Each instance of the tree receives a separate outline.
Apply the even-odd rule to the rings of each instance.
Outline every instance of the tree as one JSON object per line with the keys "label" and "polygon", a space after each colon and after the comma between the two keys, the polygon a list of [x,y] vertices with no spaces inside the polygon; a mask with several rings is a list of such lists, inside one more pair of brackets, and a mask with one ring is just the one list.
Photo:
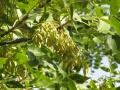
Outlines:
{"label": "tree", "polygon": [[[117,87],[114,85],[120,81],[118,78],[120,76],[119,72],[115,70],[120,62],[120,56],[119,58],[120,50],[119,46],[120,42],[120,23],[119,12],[120,4],[119,0],[0,0],[0,8],[1,12],[0,17],[0,73],[0,83],[1,89],[14,89],[18,88],[25,89],[30,89],[36,87],[44,90],[47,88],[57,90],[82,90],[87,89],[94,90],[118,90],[120,87]],[[88,68],[98,69],[100,68],[106,72],[110,73],[110,76],[103,78],[101,77],[102,82],[97,81],[93,80],[86,76],[90,69]],[[101,61],[104,56],[109,57],[110,68],[101,65]],[[80,74],[81,69],[85,75]],[[91,82],[87,82],[88,79]],[[84,85],[85,87],[80,86]]]}

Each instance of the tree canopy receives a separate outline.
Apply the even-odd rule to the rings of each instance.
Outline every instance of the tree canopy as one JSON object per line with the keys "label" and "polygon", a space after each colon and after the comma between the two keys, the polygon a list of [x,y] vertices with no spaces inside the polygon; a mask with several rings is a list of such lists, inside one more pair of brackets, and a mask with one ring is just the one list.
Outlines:
{"label": "tree canopy", "polygon": [[[0,88],[3,90],[17,89],[18,90],[30,90],[34,87],[38,88],[41,90],[46,90],[47,87],[50,90],[86,90],[84,89],[93,90],[119,90],[120,87],[116,86],[116,83],[120,83],[120,72],[116,70],[120,62],[120,16],[120,0],[0,0]],[[101,69],[106,72],[110,73],[110,76],[102,77],[96,81],[89,77],[85,75],[88,73],[94,73],[94,70],[99,70],[97,69]],[[103,66],[101,62],[103,57],[107,57],[109,61],[109,67]],[[80,73],[82,70],[83,74]]]}

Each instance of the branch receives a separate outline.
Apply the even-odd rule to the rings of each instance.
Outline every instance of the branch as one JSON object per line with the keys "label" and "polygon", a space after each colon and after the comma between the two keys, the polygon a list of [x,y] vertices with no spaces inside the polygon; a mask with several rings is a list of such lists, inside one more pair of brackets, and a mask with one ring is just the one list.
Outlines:
{"label": "branch", "polygon": [[22,22],[23,22],[28,19],[28,15],[25,16],[19,21],[10,29],[4,33],[0,35],[0,37],[3,37],[11,32],[18,26],[22,24]]}
{"label": "branch", "polygon": [[41,4],[40,3],[38,7],[41,8],[42,8],[48,4],[51,0],[47,0]]}
{"label": "branch", "polygon": [[63,26],[64,26],[71,22],[71,20],[70,20],[62,24],[60,24],[57,28],[58,31],[60,29],[63,28]]}
{"label": "branch", "polygon": [[7,44],[14,44],[18,43],[25,42],[29,40],[32,40],[32,38],[21,38],[14,40],[10,41],[0,42],[0,46]]}
{"label": "branch", "polygon": [[[26,20],[30,17],[28,17],[30,11],[37,5],[39,4],[39,3],[35,5],[23,18],[19,21],[10,29],[4,33],[0,35],[0,38],[3,37],[13,31],[16,27],[20,25]],[[48,4],[51,0],[48,0],[44,3],[40,4],[40,6],[38,7],[42,8]]]}

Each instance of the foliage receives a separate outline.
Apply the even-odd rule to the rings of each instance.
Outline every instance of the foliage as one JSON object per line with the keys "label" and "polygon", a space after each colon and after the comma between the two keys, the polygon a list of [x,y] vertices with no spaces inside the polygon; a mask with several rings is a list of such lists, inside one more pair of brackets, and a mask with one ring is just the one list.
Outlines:
{"label": "foliage", "polygon": [[[120,74],[116,69],[120,61],[120,47],[119,49],[120,41],[120,14],[119,10],[120,8],[120,4],[119,0],[0,0],[0,8],[1,12],[0,17],[0,73],[0,88],[7,90],[14,88],[15,89],[19,88],[26,89],[30,89],[36,87],[44,90],[47,88],[57,90],[82,90],[86,89],[93,90],[119,90],[120,87],[117,87],[116,84],[120,82],[119,78]],[[111,74],[110,76],[102,77],[97,81],[93,80],[86,76],[90,68],[97,69],[101,68],[103,70]],[[102,66],[101,61],[104,56],[108,57],[109,61],[110,67]],[[84,75],[80,74],[81,69]],[[89,79],[89,82],[86,81]]]}

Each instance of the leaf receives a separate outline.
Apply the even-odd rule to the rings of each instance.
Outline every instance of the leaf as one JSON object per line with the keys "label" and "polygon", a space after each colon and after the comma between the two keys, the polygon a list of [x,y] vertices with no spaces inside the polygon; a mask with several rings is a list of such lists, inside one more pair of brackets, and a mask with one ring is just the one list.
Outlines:
{"label": "leaf", "polygon": [[[100,24],[102,28],[103,27],[106,28],[107,30],[110,29],[110,24],[116,31],[118,35],[120,35],[120,22],[115,17],[111,17],[110,20],[104,18],[101,18],[102,21],[106,22],[107,24],[103,24],[102,23]],[[107,24],[109,24],[107,25]],[[109,25],[109,27],[108,26]],[[107,28],[109,28],[107,29]]]}
{"label": "leaf", "polygon": [[70,8],[70,19],[73,20],[73,5],[71,3]]}
{"label": "leaf", "polygon": [[102,42],[99,38],[95,37],[93,39],[94,42],[100,44],[98,43],[102,43]]}
{"label": "leaf", "polygon": [[46,61],[44,61],[44,65],[47,66],[48,66],[52,69],[55,70],[54,66]]}
{"label": "leaf", "polygon": [[47,46],[42,46],[41,49],[42,52],[46,54],[47,54],[47,56],[51,57],[51,53],[52,53],[49,48],[45,47]]}
{"label": "leaf", "polygon": [[114,55],[114,59],[119,65],[120,63],[120,50],[119,52],[118,50],[116,55]]}
{"label": "leaf", "polygon": [[39,62],[36,58],[35,60],[31,60],[27,61],[28,65],[32,67],[39,65]]}
{"label": "leaf", "polygon": [[19,81],[8,81],[4,83],[8,86],[6,87],[13,88],[23,88],[22,83],[21,85]]}
{"label": "leaf", "polygon": [[86,36],[84,36],[81,42],[81,44],[85,45],[86,44],[89,42],[89,38]]}
{"label": "leaf", "polygon": [[110,72],[110,69],[106,67],[102,67],[102,65],[100,68],[105,71],[108,72]]}
{"label": "leaf", "polygon": [[111,17],[110,19],[111,21],[111,25],[116,31],[119,36],[120,34],[120,23],[115,17]]}
{"label": "leaf", "polygon": [[32,52],[28,51],[27,54],[30,60],[35,60],[36,58],[34,54]]}
{"label": "leaf", "polygon": [[16,60],[17,58],[21,64],[29,60],[27,56],[27,55],[21,53],[17,53],[15,56]]}
{"label": "leaf", "polygon": [[75,83],[71,78],[68,78],[68,84],[69,90],[77,90]]}
{"label": "leaf", "polygon": [[18,2],[17,4],[19,8],[19,9],[24,10],[27,12],[31,9],[30,8],[28,5],[21,2]]}
{"label": "leaf", "polygon": [[74,11],[73,16],[74,21],[77,21],[82,22],[80,15],[79,15],[75,12]]}
{"label": "leaf", "polygon": [[2,65],[6,63],[7,58],[4,58],[0,57],[0,65]]}
{"label": "leaf", "polygon": [[97,86],[95,85],[95,81],[91,80],[90,82],[90,86],[93,88],[96,88],[97,90]]}
{"label": "leaf", "polygon": [[103,15],[100,8],[101,7],[95,6],[96,8],[96,14],[98,17],[102,17]]}
{"label": "leaf", "polygon": [[111,35],[108,35],[107,40],[108,45],[111,50],[112,48],[113,53],[116,53],[117,52],[117,48],[114,38],[113,40]]}
{"label": "leaf", "polygon": [[35,85],[38,87],[44,87],[45,88],[51,85],[52,83],[51,79],[46,76],[42,74],[37,76],[40,77],[37,79],[39,80],[37,80]]}
{"label": "leaf", "polygon": [[72,80],[76,81],[76,83],[80,83],[80,84],[84,83],[87,79],[90,79],[88,77],[78,74],[71,74],[70,77]]}
{"label": "leaf", "polygon": [[103,34],[110,33],[110,29],[109,31],[110,27],[110,23],[109,25],[110,21],[109,22],[108,17],[102,17],[100,21],[99,20],[98,31],[103,33],[105,33]]}
{"label": "leaf", "polygon": [[3,64],[5,64],[7,59],[8,58],[4,58],[0,57],[0,69],[3,68]]}
{"label": "leaf", "polygon": [[120,1],[118,0],[111,0],[110,7],[110,14],[112,15],[116,15],[118,13],[120,6]]}
{"label": "leaf", "polygon": [[118,90],[115,88],[107,88],[104,90]]}

